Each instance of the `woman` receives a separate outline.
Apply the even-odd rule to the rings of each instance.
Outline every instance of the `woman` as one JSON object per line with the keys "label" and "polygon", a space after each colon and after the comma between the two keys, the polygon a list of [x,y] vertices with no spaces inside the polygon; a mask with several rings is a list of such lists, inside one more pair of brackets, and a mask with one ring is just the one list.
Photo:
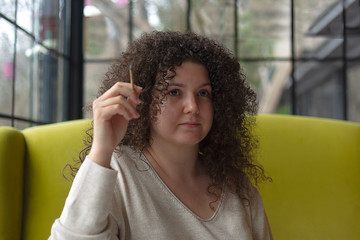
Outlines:
{"label": "woman", "polygon": [[[131,43],[118,61],[113,64],[105,77],[98,97],[93,103],[93,133],[90,144],[85,150],[85,157],[81,158],[82,165],[77,173],[62,214],[54,223],[50,239],[272,239],[271,233],[260,195],[250,181],[257,183],[265,179],[262,168],[254,163],[253,156],[256,141],[251,133],[256,111],[256,95],[246,83],[238,62],[227,49],[216,42],[193,33],[161,32],[151,32]],[[131,87],[129,70],[131,65],[136,87]]]}

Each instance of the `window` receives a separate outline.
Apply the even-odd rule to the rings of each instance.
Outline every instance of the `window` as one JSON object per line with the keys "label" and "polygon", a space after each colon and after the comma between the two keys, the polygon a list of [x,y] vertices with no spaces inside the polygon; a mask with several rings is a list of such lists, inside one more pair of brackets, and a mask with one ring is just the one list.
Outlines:
{"label": "window", "polygon": [[3,0],[0,9],[0,124],[23,128],[34,125],[90,116],[88,112],[82,113],[82,106],[90,105],[95,97],[102,78],[108,67],[121,53],[130,41],[138,37],[144,32],[155,30],[193,31],[221,41],[228,48],[234,53],[247,75],[247,79],[258,95],[260,113],[270,113],[293,114],[341,119],[360,122],[359,74],[360,64],[360,0],[252,0],[187,0],[181,1],[159,0]]}
{"label": "window", "polygon": [[[250,83],[257,92],[259,100],[259,113],[271,113],[294,114],[341,119],[347,119],[360,122],[359,111],[360,101],[357,95],[360,82],[356,75],[360,67],[359,63],[360,49],[357,44],[360,39],[360,15],[359,0],[323,0],[317,1],[305,0],[266,0],[258,1],[236,0],[196,0],[179,1],[157,0],[106,0],[104,1],[88,1],[85,7],[85,21],[88,27],[85,31],[87,42],[85,53],[85,80],[84,99],[89,105],[95,97],[97,89],[108,65],[125,49],[127,43],[146,31],[167,29],[181,31],[190,30],[217,39],[233,52],[240,62]],[[103,26],[100,31],[98,25]]]}
{"label": "window", "polygon": [[33,125],[60,121],[64,119],[64,103],[67,95],[64,87],[69,61],[67,14],[68,2],[64,0],[21,0],[15,1],[7,0],[2,2],[0,12],[0,125],[10,125],[21,129]]}

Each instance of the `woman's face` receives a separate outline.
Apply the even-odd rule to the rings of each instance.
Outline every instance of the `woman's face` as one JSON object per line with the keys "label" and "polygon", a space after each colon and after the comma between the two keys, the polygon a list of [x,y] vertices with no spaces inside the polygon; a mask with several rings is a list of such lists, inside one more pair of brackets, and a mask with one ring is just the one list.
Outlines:
{"label": "woman's face", "polygon": [[201,64],[187,61],[175,68],[176,76],[170,80],[167,81],[169,85],[166,91],[166,99],[160,106],[161,111],[156,117],[156,121],[152,123],[151,132],[151,138],[155,141],[159,140],[178,145],[195,145],[205,138],[211,128],[213,120],[212,90],[208,73],[205,67]]}

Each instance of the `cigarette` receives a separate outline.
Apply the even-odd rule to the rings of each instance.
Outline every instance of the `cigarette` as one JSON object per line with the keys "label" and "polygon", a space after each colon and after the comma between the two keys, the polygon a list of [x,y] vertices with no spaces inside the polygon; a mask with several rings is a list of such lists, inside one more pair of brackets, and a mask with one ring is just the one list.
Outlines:
{"label": "cigarette", "polygon": [[132,66],[131,63],[129,67],[130,81],[132,90],[134,91],[134,82],[132,70]]}

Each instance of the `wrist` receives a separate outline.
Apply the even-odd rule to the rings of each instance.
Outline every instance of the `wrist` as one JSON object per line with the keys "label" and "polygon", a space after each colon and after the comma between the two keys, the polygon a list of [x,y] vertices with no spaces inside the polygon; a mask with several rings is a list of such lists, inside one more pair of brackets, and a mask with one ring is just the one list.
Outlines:
{"label": "wrist", "polygon": [[112,152],[110,152],[102,151],[97,148],[93,146],[90,151],[88,156],[90,160],[91,160],[96,163],[104,167],[109,168],[110,168],[110,162],[111,160]]}

